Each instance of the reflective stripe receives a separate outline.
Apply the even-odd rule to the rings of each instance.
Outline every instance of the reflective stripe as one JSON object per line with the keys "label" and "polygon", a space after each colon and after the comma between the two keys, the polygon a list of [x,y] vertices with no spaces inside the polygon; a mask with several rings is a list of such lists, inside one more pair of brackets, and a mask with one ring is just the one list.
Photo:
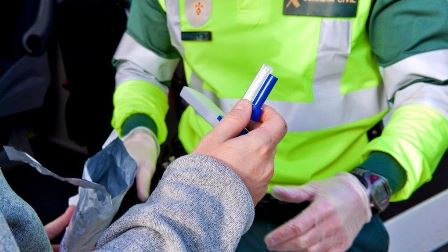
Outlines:
{"label": "reflective stripe", "polygon": [[121,61],[130,61],[137,65],[147,72],[154,76],[159,82],[167,81],[171,80],[179,59],[167,59],[159,56],[141,45],[132,37],[126,33],[125,33],[122,38],[114,56],[114,60]]}
{"label": "reflective stripe", "polygon": [[203,90],[203,81],[195,72],[191,71],[190,80],[189,78],[189,83],[188,83],[190,87],[200,92],[204,91]]}
{"label": "reflective stripe", "polygon": [[397,92],[396,91],[393,108],[395,109],[400,106],[414,104],[419,104],[426,105],[435,109],[448,119],[448,86],[436,85],[425,83],[416,83],[412,85],[401,90]]}
{"label": "reflective stripe", "polygon": [[170,35],[171,40],[171,44],[176,48],[181,55],[182,55],[184,54],[184,50],[182,45],[181,34],[180,16],[179,13],[179,0],[166,0],[165,2],[166,6],[167,18],[167,24]]}
{"label": "reflective stripe", "polygon": [[323,98],[341,97],[340,84],[350,50],[351,21],[345,20],[329,20],[323,19],[321,25],[319,43],[315,69],[313,89],[314,93],[314,100],[318,101]]}
{"label": "reflective stripe", "polygon": [[216,104],[219,105],[220,103],[220,101],[218,97],[213,93],[207,90],[203,89],[203,81],[196,73],[192,71],[190,76],[190,80],[189,81],[188,86],[194,89],[199,92],[200,92],[206,96]]}
{"label": "reflective stripe", "polygon": [[[344,96],[338,96],[330,99],[317,101],[310,103],[296,103],[276,101],[270,101],[266,102],[282,115],[286,121],[288,126],[288,131],[304,131],[319,130],[334,127],[356,121],[373,116],[388,108],[383,95],[383,88],[376,87],[352,92]],[[224,111],[228,112],[237,100],[235,99],[221,99],[220,102]]]}
{"label": "reflective stripe", "polygon": [[116,86],[117,87],[123,83],[126,83],[127,81],[134,80],[144,80],[159,87],[167,94],[168,94],[168,87],[159,83],[159,81],[153,76],[147,72],[145,71],[137,65],[129,61],[127,61],[122,63],[117,67],[117,71],[115,76]]}
{"label": "reflective stripe", "polygon": [[402,88],[416,80],[424,78],[428,78],[443,81],[448,79],[448,48],[443,50],[437,50],[415,55],[402,60],[390,66],[381,69],[388,99],[392,98],[396,91]]}
{"label": "reflective stripe", "polygon": [[300,131],[319,130],[334,127],[356,121],[373,116],[388,108],[383,92],[383,87],[380,85],[376,87],[354,91],[344,95],[341,92],[340,84],[350,50],[352,22],[348,20],[330,20],[324,19],[321,23],[320,35],[313,87],[314,101],[311,103],[297,103],[274,101],[269,101],[266,103],[272,106],[281,113],[287,122],[289,131]]}

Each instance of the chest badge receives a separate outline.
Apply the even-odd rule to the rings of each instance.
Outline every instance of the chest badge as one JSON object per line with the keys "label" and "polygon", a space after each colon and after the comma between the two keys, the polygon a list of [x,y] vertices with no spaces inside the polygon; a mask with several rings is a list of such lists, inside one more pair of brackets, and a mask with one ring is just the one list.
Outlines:
{"label": "chest badge", "polygon": [[186,0],[185,3],[185,8],[186,16],[189,22],[192,26],[197,27],[204,25],[209,19],[211,14],[212,6],[212,0]]}

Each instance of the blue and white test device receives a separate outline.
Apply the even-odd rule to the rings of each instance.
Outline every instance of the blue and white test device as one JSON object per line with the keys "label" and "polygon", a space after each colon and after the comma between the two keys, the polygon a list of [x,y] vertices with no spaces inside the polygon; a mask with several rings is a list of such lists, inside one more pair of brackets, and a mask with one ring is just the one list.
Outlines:
{"label": "blue and white test device", "polygon": [[272,75],[273,70],[270,66],[263,64],[261,68],[255,77],[245,94],[243,98],[248,100],[252,102],[252,111],[251,120],[255,121],[259,121],[261,117],[262,111],[262,107],[268,96],[272,90],[278,79],[278,78]]}
{"label": "blue and white test device", "polygon": [[[252,109],[251,120],[256,121],[260,120],[262,113],[262,107],[268,96],[279,78],[272,75],[272,68],[267,65],[262,65],[262,66],[250,85],[243,98],[249,100],[252,104]],[[180,96],[190,105],[194,108],[196,112],[204,118],[210,125],[214,126],[223,118],[224,112],[213,102],[205,95],[189,87],[184,87],[181,91]],[[247,128],[241,133],[243,134],[248,133]]]}

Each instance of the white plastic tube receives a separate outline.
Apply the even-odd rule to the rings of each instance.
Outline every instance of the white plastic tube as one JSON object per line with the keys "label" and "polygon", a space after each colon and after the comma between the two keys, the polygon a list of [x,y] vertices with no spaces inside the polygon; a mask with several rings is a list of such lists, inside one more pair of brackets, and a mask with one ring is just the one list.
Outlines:
{"label": "white plastic tube", "polygon": [[263,64],[260,69],[259,71],[253,80],[251,84],[242,99],[246,99],[252,102],[255,98],[261,87],[268,76],[270,73],[271,75],[273,71],[271,66],[264,64]]}

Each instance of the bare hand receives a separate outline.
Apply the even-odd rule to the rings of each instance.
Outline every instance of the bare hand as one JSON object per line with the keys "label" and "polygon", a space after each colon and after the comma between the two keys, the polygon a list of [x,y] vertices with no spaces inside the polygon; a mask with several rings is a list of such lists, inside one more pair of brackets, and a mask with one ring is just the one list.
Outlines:
{"label": "bare hand", "polygon": [[[50,241],[56,237],[64,231],[70,222],[76,208],[75,206],[69,206],[63,214],[54,220],[44,226],[44,228]],[[60,248],[59,244],[52,244],[53,250],[58,252]]]}
{"label": "bare hand", "polygon": [[297,216],[276,229],[267,235],[265,239],[267,246],[270,250],[281,251],[346,251],[351,245],[354,239],[361,229],[363,225],[369,221],[371,217],[371,210],[366,190],[361,184],[356,177],[348,173],[340,173],[334,177],[324,180],[309,183],[303,186],[295,187],[277,187],[273,189],[273,196],[283,201],[298,203],[305,201],[311,201],[310,206]]}
{"label": "bare hand", "polygon": [[286,124],[283,118],[269,106],[265,106],[260,122],[253,124],[253,128],[248,134],[240,136],[241,131],[249,124],[252,106],[250,102],[246,100],[242,100],[236,104],[234,108],[224,116],[223,120],[203,139],[194,152],[198,154],[204,154],[212,156],[226,163],[233,169],[236,174],[240,176],[250,192],[255,204],[259,202],[266,192],[268,183],[273,175],[275,148],[278,143],[286,133]]}

